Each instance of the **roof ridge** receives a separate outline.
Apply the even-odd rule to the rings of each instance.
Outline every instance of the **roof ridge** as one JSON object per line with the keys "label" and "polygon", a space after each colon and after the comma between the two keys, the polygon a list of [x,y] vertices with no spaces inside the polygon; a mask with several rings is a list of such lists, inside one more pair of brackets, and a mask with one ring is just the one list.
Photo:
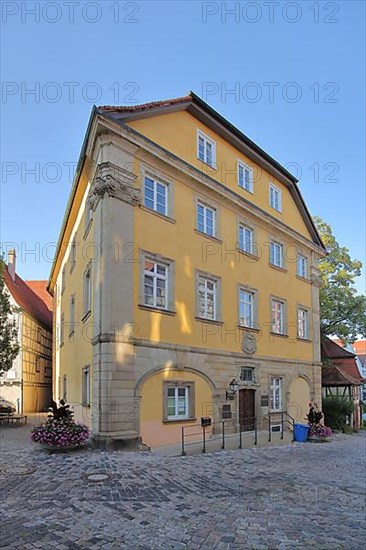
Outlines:
{"label": "roof ridge", "polygon": [[101,105],[96,108],[100,111],[136,111],[145,109],[171,105],[178,103],[183,103],[189,101],[193,99],[191,93],[187,95],[176,98],[171,98],[167,99],[141,103],[134,105]]}

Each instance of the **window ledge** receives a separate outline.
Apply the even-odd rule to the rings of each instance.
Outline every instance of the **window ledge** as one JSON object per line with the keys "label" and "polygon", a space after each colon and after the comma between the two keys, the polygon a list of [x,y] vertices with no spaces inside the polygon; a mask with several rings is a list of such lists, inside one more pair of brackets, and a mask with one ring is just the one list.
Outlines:
{"label": "window ledge", "polygon": [[274,205],[269,204],[269,205],[271,209],[279,214],[282,214],[283,212],[283,210],[282,209],[278,209],[273,206]]}
{"label": "window ledge", "polygon": [[90,230],[93,220],[93,219],[92,217],[89,221],[89,222],[86,228],[85,229],[83,237],[83,240],[85,240]]}
{"label": "window ledge", "polygon": [[199,235],[206,238],[210,239],[220,244],[224,243],[223,242],[222,240],[215,236],[211,235],[208,234],[201,231],[197,229],[194,229],[194,232]]}
{"label": "window ledge", "polygon": [[254,195],[254,189],[248,189],[243,186],[238,182],[238,187],[242,190],[251,194]]}
{"label": "window ledge", "polygon": [[269,333],[274,336],[277,336],[281,338],[288,338],[288,334],[277,333],[272,331]]}
{"label": "window ledge", "polygon": [[196,316],[195,315],[195,320],[199,322],[201,322],[218,325],[222,325],[224,324],[223,321],[221,321],[213,319],[204,318]]}
{"label": "window ledge", "polygon": [[140,205],[140,209],[144,211],[145,212],[152,214],[164,220],[170,222],[168,223],[176,224],[176,220],[175,219],[170,217],[170,216],[165,215],[158,212],[143,205]]}
{"label": "window ledge", "polygon": [[288,270],[286,268],[279,266],[276,265],[269,262],[268,264],[269,266],[270,267],[274,269],[284,273],[288,273]]}
{"label": "window ledge", "polygon": [[241,249],[238,246],[237,250],[239,253],[246,257],[248,257],[254,260],[259,260],[259,256],[253,253],[251,253]]}
{"label": "window ledge", "polygon": [[296,278],[302,281],[310,284],[311,282],[311,280],[309,278],[301,276],[302,275],[296,275]]}
{"label": "window ledge", "polygon": [[297,337],[297,340],[301,342],[310,343],[312,342],[312,340],[308,338],[305,338]]}
{"label": "window ledge", "polygon": [[204,160],[200,158],[197,155],[197,160],[207,166],[217,171],[217,169],[216,158],[215,161],[211,164],[210,164]]}
{"label": "window ledge", "polygon": [[81,320],[83,323],[86,322],[87,319],[91,317],[91,310],[87,311],[89,312],[84,313],[83,318],[82,316]]}
{"label": "window ledge", "polygon": [[193,422],[197,420],[196,416],[191,418],[177,419],[164,419],[163,422],[165,424],[176,423],[180,423],[184,422],[185,423],[189,422]]}
{"label": "window ledge", "polygon": [[90,403],[81,403],[82,407],[90,408],[91,407]]}
{"label": "window ledge", "polygon": [[141,309],[145,311],[150,311],[154,312],[161,313],[173,316],[176,315],[176,311],[172,310],[165,309],[152,306],[150,306],[143,304],[138,304],[139,309]]}
{"label": "window ledge", "polygon": [[256,327],[250,327],[243,325],[239,323],[237,324],[237,328],[238,328],[242,330],[246,330],[254,332],[259,333],[261,329]]}

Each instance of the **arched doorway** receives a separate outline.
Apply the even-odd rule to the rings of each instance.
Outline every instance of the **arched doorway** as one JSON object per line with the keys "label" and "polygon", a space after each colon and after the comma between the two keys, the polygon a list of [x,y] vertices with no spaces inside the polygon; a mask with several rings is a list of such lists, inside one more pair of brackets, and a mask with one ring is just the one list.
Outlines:
{"label": "arched doorway", "polygon": [[287,410],[288,414],[292,416],[296,420],[294,421],[302,423],[306,422],[306,415],[309,409],[309,403],[311,399],[311,393],[309,384],[306,379],[300,376],[292,380],[289,386],[289,398]]}

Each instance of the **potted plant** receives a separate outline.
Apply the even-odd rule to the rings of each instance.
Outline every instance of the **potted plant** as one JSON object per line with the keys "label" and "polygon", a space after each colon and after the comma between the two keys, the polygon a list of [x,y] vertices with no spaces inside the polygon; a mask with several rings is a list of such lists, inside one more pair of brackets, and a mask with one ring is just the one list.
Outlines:
{"label": "potted plant", "polygon": [[46,422],[31,429],[31,440],[36,443],[40,444],[45,449],[54,452],[64,452],[73,450],[81,446],[86,444],[90,434],[89,428],[85,425],[77,423],[73,420],[73,413],[65,402],[61,399],[59,408],[53,400],[52,403],[52,412],[48,417]]}
{"label": "potted plant", "polygon": [[315,403],[315,407],[311,402],[309,405],[309,411],[307,417],[308,423],[310,427],[308,437],[308,441],[315,442],[326,442],[331,440],[332,433],[332,429],[320,423],[323,417],[323,413],[317,409],[319,408]]}

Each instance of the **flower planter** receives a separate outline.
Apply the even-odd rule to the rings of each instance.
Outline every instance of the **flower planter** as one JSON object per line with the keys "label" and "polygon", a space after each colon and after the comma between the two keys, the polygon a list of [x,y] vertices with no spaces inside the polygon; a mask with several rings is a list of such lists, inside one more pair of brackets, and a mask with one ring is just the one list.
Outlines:
{"label": "flower planter", "polygon": [[60,401],[61,407],[57,408],[56,404],[53,401],[53,412],[43,424],[34,427],[31,431],[31,440],[46,451],[56,453],[63,453],[75,450],[85,445],[89,438],[90,432],[88,427],[80,423],[76,423],[73,419],[73,413],[69,410],[69,406]]}
{"label": "flower planter", "polygon": [[39,443],[38,445],[44,450],[54,453],[65,453],[73,451],[82,447],[86,445],[84,444],[72,444],[60,446],[54,445],[50,445],[43,443]]}
{"label": "flower planter", "polygon": [[331,437],[327,436],[317,436],[313,435],[308,437],[307,441],[315,443],[322,443],[329,442],[333,439]]}

